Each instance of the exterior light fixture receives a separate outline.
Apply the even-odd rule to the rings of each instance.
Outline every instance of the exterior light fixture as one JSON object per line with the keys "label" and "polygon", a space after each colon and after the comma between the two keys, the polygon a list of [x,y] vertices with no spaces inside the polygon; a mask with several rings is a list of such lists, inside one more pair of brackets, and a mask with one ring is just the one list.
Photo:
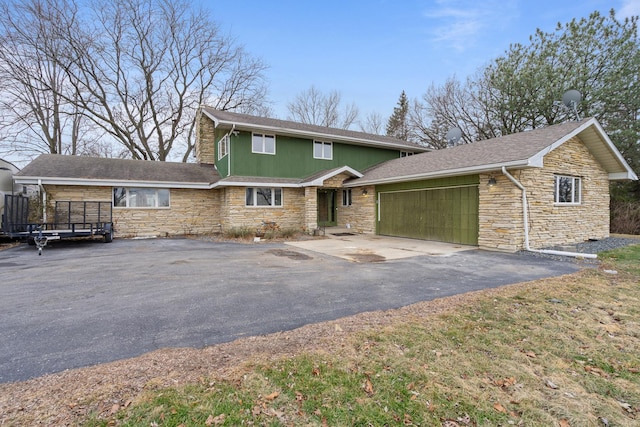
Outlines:
{"label": "exterior light fixture", "polygon": [[366,189],[363,189],[362,191],[362,195],[365,196],[367,196],[368,192]]}
{"label": "exterior light fixture", "polygon": [[491,175],[488,181],[488,186],[492,187],[496,185],[496,179],[492,176]]}

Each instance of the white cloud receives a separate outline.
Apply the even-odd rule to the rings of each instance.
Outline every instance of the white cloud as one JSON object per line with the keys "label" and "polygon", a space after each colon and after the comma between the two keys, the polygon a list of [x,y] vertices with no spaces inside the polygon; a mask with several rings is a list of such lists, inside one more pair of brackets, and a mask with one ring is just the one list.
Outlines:
{"label": "white cloud", "polygon": [[622,6],[616,14],[618,18],[624,18],[634,16],[640,16],[640,0],[622,0]]}
{"label": "white cloud", "polygon": [[458,51],[464,51],[474,46],[478,38],[484,33],[496,30],[500,26],[504,25],[511,15],[508,11],[512,8],[509,1],[487,1],[483,2],[463,0],[438,0],[434,8],[427,10],[423,15],[430,20],[432,38],[434,42],[446,45]]}

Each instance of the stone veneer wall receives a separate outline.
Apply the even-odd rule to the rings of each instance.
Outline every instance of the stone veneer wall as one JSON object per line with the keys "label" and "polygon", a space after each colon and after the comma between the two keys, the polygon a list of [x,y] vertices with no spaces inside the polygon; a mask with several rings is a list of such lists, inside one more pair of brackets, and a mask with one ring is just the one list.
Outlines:
{"label": "stone veneer wall", "polygon": [[[208,234],[219,231],[220,215],[219,191],[190,189],[170,189],[170,208],[120,208],[114,207],[112,213],[116,237],[141,237],[156,236],[163,237],[193,234]],[[51,210],[54,205],[55,200],[90,201],[112,201],[112,187],[56,186],[46,186],[48,204]]]}
{"label": "stone veneer wall", "polygon": [[195,147],[194,146],[197,163],[214,164],[216,159],[215,154],[215,146],[216,142],[215,137],[215,129],[213,121],[201,113],[199,113],[197,120],[197,125]]}
{"label": "stone veneer wall", "polygon": [[[342,194],[338,194],[338,226],[346,228],[348,223],[352,230],[359,233],[375,233],[376,205],[376,195],[374,186],[351,188],[352,194],[352,206],[342,206]],[[364,189],[368,193],[365,195],[362,194]]]}
{"label": "stone veneer wall", "polygon": [[[544,157],[544,168],[524,169],[510,172],[527,190],[529,221],[529,240],[531,248],[540,248],[578,243],[590,239],[601,239],[609,236],[609,176],[578,138],[573,138]],[[521,191],[500,172],[493,175],[497,181],[497,185],[491,188],[486,185],[489,175],[480,175],[479,212],[480,231],[479,236],[479,248],[516,251],[524,248],[524,233]],[[554,205],[554,175],[576,176],[582,178],[582,203],[578,205]]]}
{"label": "stone veneer wall", "polygon": [[308,233],[312,233],[318,226],[317,217],[318,210],[317,205],[317,187],[304,187],[304,196],[305,202],[303,231]]}
{"label": "stone veneer wall", "polygon": [[282,188],[283,192],[282,197],[283,203],[283,207],[249,207],[245,206],[246,187],[227,187],[222,190],[223,194],[221,202],[221,213],[224,228],[241,227],[257,228],[261,225],[262,221],[276,222],[280,229],[288,229],[293,228],[299,230],[305,230],[305,217],[306,213],[305,204],[305,188]]}

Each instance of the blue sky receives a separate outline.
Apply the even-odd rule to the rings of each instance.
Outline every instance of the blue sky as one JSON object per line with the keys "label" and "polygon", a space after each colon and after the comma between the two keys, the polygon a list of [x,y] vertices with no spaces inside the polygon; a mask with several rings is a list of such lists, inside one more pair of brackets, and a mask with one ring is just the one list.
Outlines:
{"label": "blue sky", "polygon": [[442,85],[447,77],[455,75],[462,80],[503,53],[511,43],[526,43],[535,30],[553,31],[558,22],[566,23],[575,18],[587,17],[595,9],[606,15],[614,7],[618,18],[640,14],[640,0],[428,0],[320,0],[316,1],[296,0],[209,0],[202,2],[211,12],[213,18],[253,55],[261,58],[271,67],[266,71],[275,115],[281,119],[287,116],[286,104],[313,85],[323,92],[340,91],[343,104],[354,102],[359,107],[362,119],[371,112],[377,112],[386,118],[392,111],[402,90],[411,98],[420,97],[431,84]]}

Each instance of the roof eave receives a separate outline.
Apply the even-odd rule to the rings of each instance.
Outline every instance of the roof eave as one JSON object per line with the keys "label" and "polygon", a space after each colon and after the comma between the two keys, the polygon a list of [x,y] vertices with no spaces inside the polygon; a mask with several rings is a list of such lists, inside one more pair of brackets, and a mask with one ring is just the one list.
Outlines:
{"label": "roof eave", "polygon": [[113,187],[132,187],[132,186],[144,188],[170,188],[193,189],[210,189],[216,184],[207,182],[186,182],[164,181],[148,181],[126,180],[90,179],[67,178],[61,177],[47,177],[25,176],[14,176],[15,183],[26,185],[65,185],[88,186]]}
{"label": "roof eave", "polygon": [[301,186],[304,187],[316,187],[324,185],[324,181],[338,175],[342,173],[346,173],[350,174],[353,178],[360,178],[364,175],[356,170],[348,166],[344,166],[326,174],[316,178],[314,180],[307,182],[303,182]]}
{"label": "roof eave", "polygon": [[261,182],[255,181],[249,181],[245,182],[239,181],[226,181],[222,180],[214,184],[211,188],[236,187],[266,187],[289,188],[299,188],[303,185],[300,183],[282,183],[270,182],[266,180]]}
{"label": "roof eave", "polygon": [[467,175],[495,172],[501,170],[503,166],[510,169],[517,168],[517,169],[532,168],[538,168],[543,166],[527,161],[518,161],[503,163],[470,167],[427,173],[399,176],[374,180],[364,180],[353,183],[348,183],[343,186],[348,187],[356,187],[366,185],[390,184],[394,183],[410,181],[416,181],[426,179],[433,179]]}
{"label": "roof eave", "polygon": [[614,181],[620,181],[629,180],[636,181],[638,180],[638,176],[632,171],[630,172],[623,172],[609,173],[608,178],[609,176],[609,180]]}

